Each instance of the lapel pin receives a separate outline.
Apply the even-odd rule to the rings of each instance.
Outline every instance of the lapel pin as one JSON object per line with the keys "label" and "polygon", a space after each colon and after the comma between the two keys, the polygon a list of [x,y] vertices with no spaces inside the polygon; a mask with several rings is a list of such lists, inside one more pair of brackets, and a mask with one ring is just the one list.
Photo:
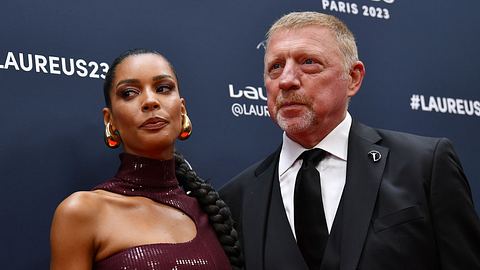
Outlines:
{"label": "lapel pin", "polygon": [[381,155],[380,152],[379,152],[375,150],[372,150],[368,152],[368,156],[372,159],[373,162],[377,162],[381,159]]}

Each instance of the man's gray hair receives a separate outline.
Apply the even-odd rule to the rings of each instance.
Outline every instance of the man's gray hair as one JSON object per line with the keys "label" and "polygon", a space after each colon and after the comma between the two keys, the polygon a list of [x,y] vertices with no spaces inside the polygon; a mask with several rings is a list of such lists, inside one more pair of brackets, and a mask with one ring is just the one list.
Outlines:
{"label": "man's gray hair", "polygon": [[351,67],[355,61],[358,61],[358,52],[354,36],[345,23],[333,16],[317,12],[293,12],[283,16],[272,25],[266,34],[266,48],[268,48],[268,44],[271,37],[274,33],[280,30],[299,29],[311,25],[324,27],[330,30],[336,39],[340,50],[344,56],[344,64],[345,70],[348,74]]}

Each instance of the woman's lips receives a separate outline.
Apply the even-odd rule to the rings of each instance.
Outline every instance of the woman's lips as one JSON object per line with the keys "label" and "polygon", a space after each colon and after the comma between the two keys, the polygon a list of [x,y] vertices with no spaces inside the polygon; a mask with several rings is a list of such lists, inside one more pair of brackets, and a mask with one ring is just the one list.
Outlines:
{"label": "woman's lips", "polygon": [[164,127],[168,124],[168,121],[162,118],[158,117],[153,117],[148,119],[140,125],[141,130],[142,129],[151,130],[156,130],[160,129]]}

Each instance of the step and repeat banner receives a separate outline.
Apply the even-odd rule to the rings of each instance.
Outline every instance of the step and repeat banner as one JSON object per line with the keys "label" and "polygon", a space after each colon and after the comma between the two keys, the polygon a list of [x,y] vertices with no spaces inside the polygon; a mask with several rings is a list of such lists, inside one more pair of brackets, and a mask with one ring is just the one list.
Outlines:
{"label": "step and repeat banner", "polygon": [[217,0],[139,1],[14,1],[2,1],[0,12],[0,171],[1,187],[0,206],[1,268],[18,270],[49,269],[49,231],[52,216],[57,205],[72,192],[89,189],[114,174],[119,164],[118,155],[120,150],[110,150],[103,143],[104,128],[101,110],[104,106],[102,89],[103,79],[113,59],[123,51],[133,48],[150,48],[162,52],[175,66],[180,82],[180,89],[193,124],[193,134],[189,140],[177,143],[177,150],[183,153],[201,176],[219,187],[246,167],[273,151],[281,142],[281,131],[270,120],[266,105],[266,93],[263,81],[264,34],[274,20],[291,11],[313,10],[335,15],[345,21],[356,35],[360,57],[366,66],[366,77],[360,92],[351,101],[350,112],[354,118],[371,126],[451,139],[459,155],[470,184],[478,212],[480,208],[480,170],[477,156],[480,150],[480,86],[478,45],[480,41],[480,1],[429,0],[419,1],[393,0],[301,0],[281,1],[265,0],[221,1]]}

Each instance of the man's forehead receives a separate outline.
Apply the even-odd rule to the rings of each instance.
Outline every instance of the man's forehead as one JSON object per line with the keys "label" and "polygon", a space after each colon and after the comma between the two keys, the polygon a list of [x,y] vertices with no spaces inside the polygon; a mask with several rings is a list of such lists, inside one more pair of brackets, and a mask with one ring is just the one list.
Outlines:
{"label": "man's forehead", "polygon": [[278,30],[272,34],[266,47],[265,56],[274,54],[297,51],[310,52],[318,52],[326,50],[338,48],[337,41],[329,29],[324,26],[316,26],[302,27],[302,28]]}
{"label": "man's forehead", "polygon": [[300,36],[309,33],[313,33],[320,34],[329,35],[333,37],[333,33],[331,29],[325,26],[321,25],[313,24],[309,24],[311,25],[307,25],[291,27],[280,28],[270,34],[269,41],[276,38],[284,38],[290,36]]}

